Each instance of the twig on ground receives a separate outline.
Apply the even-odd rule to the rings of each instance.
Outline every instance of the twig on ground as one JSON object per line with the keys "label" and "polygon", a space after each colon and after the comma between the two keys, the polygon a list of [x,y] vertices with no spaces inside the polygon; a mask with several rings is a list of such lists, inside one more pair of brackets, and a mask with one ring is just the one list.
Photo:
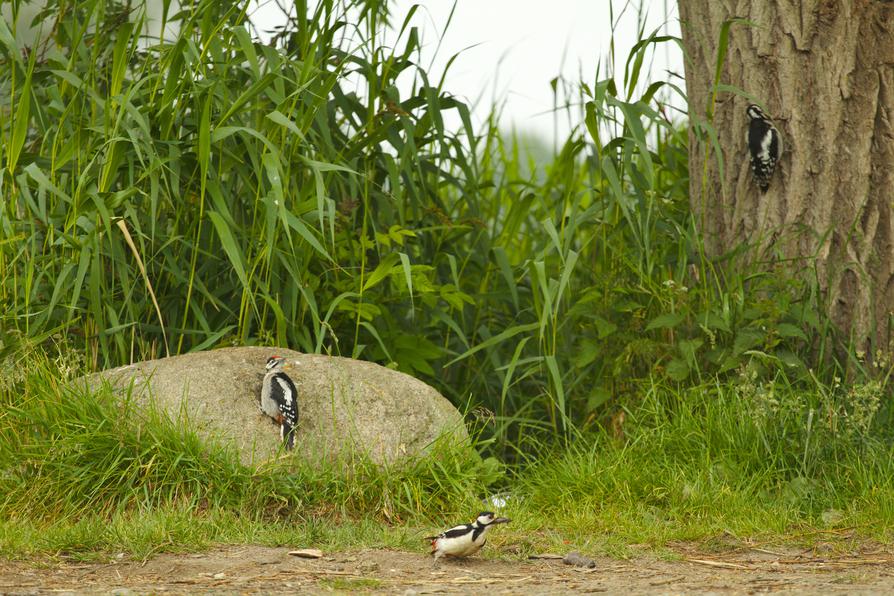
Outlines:
{"label": "twig on ground", "polygon": [[703,559],[687,558],[687,561],[699,564],[715,567],[721,568],[736,569],[752,569],[750,567],[743,565],[721,561],[707,560]]}

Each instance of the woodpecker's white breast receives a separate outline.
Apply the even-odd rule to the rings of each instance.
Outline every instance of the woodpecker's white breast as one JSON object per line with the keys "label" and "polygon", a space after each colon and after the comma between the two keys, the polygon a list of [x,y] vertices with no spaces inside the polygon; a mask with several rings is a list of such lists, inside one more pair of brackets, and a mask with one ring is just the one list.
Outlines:
{"label": "woodpecker's white breast", "polygon": [[445,556],[454,556],[458,557],[467,556],[477,553],[484,545],[486,541],[487,526],[477,528],[471,525],[459,525],[435,537],[432,541],[432,547],[436,557]]}
{"label": "woodpecker's white breast", "polygon": [[277,419],[282,415],[280,405],[275,398],[273,385],[274,379],[280,371],[274,369],[267,372],[263,380],[262,387],[260,407],[263,413],[272,418]]}

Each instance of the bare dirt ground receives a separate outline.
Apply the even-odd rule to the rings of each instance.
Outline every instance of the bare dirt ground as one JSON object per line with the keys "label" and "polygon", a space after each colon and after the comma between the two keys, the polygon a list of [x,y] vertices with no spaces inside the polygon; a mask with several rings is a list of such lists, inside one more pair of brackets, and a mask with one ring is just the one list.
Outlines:
{"label": "bare dirt ground", "polygon": [[292,593],[307,594],[333,593],[440,594],[515,594],[530,595],[572,593],[683,594],[894,594],[894,556],[891,552],[863,550],[849,555],[822,556],[815,551],[777,550],[753,548],[723,555],[700,553],[684,545],[675,549],[681,560],[660,560],[650,556],[624,560],[598,557],[593,570],[565,565],[559,560],[473,557],[464,561],[450,561],[433,568],[431,560],[420,553],[373,550],[324,554],[322,559],[310,560],[288,555],[289,549],[246,545],[220,547],[198,554],[161,554],[144,561],[117,558],[105,563],[78,563],[59,561],[0,561],[0,594],[144,594],[227,593],[250,594]]}

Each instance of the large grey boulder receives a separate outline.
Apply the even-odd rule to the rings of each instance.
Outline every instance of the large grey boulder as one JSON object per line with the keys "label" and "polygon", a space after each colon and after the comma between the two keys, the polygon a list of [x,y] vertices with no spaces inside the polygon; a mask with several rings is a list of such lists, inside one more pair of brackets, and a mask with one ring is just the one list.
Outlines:
{"label": "large grey boulder", "polygon": [[288,358],[288,373],[295,383],[299,396],[299,421],[295,439],[295,453],[309,461],[336,460],[365,455],[378,464],[390,463],[425,452],[437,440],[468,442],[468,435],[459,412],[433,388],[410,376],[372,363],[344,358],[305,354],[280,348],[234,347],[142,362],[101,372],[88,378],[89,387],[95,389],[104,379],[120,393],[133,386],[132,395],[138,404],[150,399],[175,421],[186,414],[192,427],[202,436],[238,447],[243,464],[257,463],[282,454],[278,425],[259,411],[258,404],[266,359],[275,354]]}

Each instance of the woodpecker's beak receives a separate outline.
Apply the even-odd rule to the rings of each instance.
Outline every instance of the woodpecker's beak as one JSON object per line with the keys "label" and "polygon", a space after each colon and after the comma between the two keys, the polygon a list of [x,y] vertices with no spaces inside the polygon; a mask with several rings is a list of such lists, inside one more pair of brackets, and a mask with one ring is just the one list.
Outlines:
{"label": "woodpecker's beak", "polygon": [[501,517],[496,517],[492,522],[492,524],[507,523],[511,521],[509,518]]}

